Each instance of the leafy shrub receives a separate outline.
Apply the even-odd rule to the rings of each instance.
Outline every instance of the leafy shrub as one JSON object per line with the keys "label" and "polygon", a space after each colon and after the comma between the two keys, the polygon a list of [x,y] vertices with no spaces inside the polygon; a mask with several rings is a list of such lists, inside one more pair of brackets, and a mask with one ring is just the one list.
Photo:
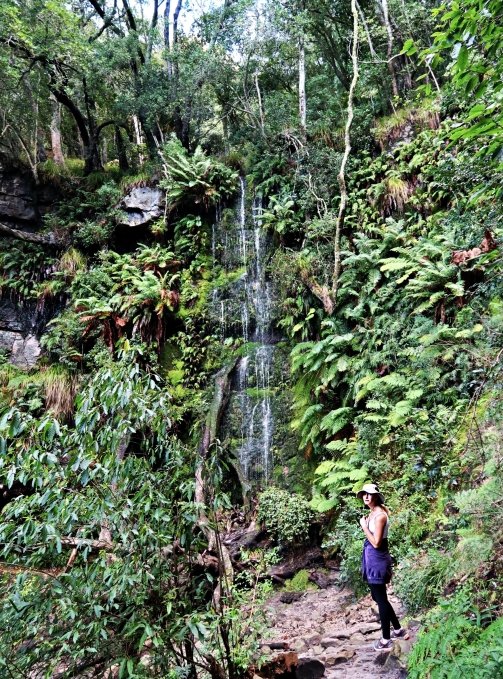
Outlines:
{"label": "leafy shrub", "polygon": [[270,487],[259,495],[259,507],[258,518],[279,542],[285,544],[299,544],[307,541],[310,525],[314,517],[314,513],[311,509],[307,500],[301,496],[275,487]]}
{"label": "leafy shrub", "polygon": [[465,676],[471,679],[494,679],[500,676],[503,665],[503,618],[491,620],[491,610],[481,611],[472,605],[473,593],[468,588],[460,591],[453,597],[442,601],[439,606],[431,611],[408,659],[408,678],[413,679],[422,679],[426,677],[433,679],[456,679],[460,676]]}
{"label": "leafy shrub", "polygon": [[162,187],[166,189],[166,197],[171,209],[185,202],[200,204],[206,209],[223,198],[228,197],[235,192],[238,174],[228,167],[221,163],[206,156],[201,147],[197,147],[192,156],[189,156],[179,141],[173,138],[169,140],[159,152],[161,158],[164,177],[160,183]]}
{"label": "leafy shrub", "polygon": [[334,556],[341,558],[341,580],[349,584],[357,595],[363,595],[368,589],[361,576],[361,560],[364,537],[359,524],[359,519],[362,510],[356,508],[356,501],[349,505],[345,505],[339,513],[330,533],[325,536],[322,544],[323,548]]}
{"label": "leafy shrub", "polygon": [[0,294],[4,297],[8,295],[17,300],[41,299],[47,280],[55,271],[57,264],[55,257],[47,252],[38,244],[19,242],[13,248],[11,243],[2,239],[0,243]]}
{"label": "leafy shrub", "polygon": [[416,612],[422,608],[426,608],[435,604],[453,573],[454,560],[451,555],[435,550],[431,550],[423,555],[414,555],[400,562],[401,568],[397,571],[395,581],[395,588],[398,594],[404,601],[408,609],[412,613]]}
{"label": "leafy shrub", "polygon": [[285,590],[295,592],[303,592],[311,586],[312,588],[313,584],[309,580],[309,572],[303,569],[299,571],[290,579],[285,582]]}
{"label": "leafy shrub", "polygon": [[79,225],[73,234],[73,241],[76,245],[86,249],[97,249],[108,243],[112,236],[115,228],[113,222],[105,221],[96,222],[91,220],[87,220]]}
{"label": "leafy shrub", "polygon": [[367,586],[362,577],[361,570],[362,551],[363,541],[361,538],[349,543],[346,548],[344,556],[341,562],[341,580],[349,584],[357,595],[363,595],[368,591]]}

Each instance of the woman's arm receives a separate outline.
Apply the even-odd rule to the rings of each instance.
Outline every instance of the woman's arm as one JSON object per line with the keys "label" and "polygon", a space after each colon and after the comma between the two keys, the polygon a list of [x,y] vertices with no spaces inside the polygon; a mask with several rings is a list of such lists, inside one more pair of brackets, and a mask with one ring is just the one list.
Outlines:
{"label": "woman's arm", "polygon": [[387,517],[384,512],[378,515],[375,519],[375,532],[373,536],[369,529],[367,525],[367,520],[364,516],[360,520],[360,524],[364,533],[366,537],[374,548],[379,548],[381,544],[384,530],[387,521]]}

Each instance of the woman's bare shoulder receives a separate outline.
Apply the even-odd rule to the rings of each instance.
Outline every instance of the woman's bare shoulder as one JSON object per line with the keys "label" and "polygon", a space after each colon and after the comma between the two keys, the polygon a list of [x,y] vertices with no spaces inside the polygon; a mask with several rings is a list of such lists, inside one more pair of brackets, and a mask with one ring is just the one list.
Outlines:
{"label": "woman's bare shoulder", "polygon": [[375,514],[375,521],[384,524],[388,520],[388,516],[386,512],[385,511],[381,511]]}

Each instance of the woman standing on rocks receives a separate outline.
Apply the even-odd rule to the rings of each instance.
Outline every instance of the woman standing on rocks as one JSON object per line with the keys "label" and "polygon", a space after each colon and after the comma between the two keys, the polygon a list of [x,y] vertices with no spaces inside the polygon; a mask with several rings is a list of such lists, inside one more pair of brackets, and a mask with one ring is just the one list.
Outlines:
{"label": "woman standing on rocks", "polygon": [[401,627],[393,607],[388,600],[386,586],[390,582],[392,573],[391,558],[388,547],[388,534],[389,512],[384,503],[384,498],[375,484],[367,484],[357,493],[357,497],[362,498],[365,505],[370,511],[369,516],[360,518],[360,525],[366,537],[364,544],[362,558],[362,577],[369,584],[371,595],[378,607],[381,625],[382,638],[377,640],[374,645],[375,650],[382,650],[391,649],[393,645],[393,638],[409,639],[409,635],[406,629]]}

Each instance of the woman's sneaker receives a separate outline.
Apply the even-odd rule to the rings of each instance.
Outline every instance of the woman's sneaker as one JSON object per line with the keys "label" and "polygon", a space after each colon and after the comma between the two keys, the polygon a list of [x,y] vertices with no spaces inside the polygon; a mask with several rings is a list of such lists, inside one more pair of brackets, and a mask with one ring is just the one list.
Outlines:
{"label": "woman's sneaker", "polygon": [[391,650],[393,647],[393,640],[391,639],[387,640],[381,639],[379,639],[375,641],[374,646],[374,650],[378,650],[376,651],[383,650]]}
{"label": "woman's sneaker", "polygon": [[406,640],[410,638],[410,636],[408,630],[404,628],[400,628],[399,630],[392,629],[391,632],[391,638],[394,639],[399,639]]}

